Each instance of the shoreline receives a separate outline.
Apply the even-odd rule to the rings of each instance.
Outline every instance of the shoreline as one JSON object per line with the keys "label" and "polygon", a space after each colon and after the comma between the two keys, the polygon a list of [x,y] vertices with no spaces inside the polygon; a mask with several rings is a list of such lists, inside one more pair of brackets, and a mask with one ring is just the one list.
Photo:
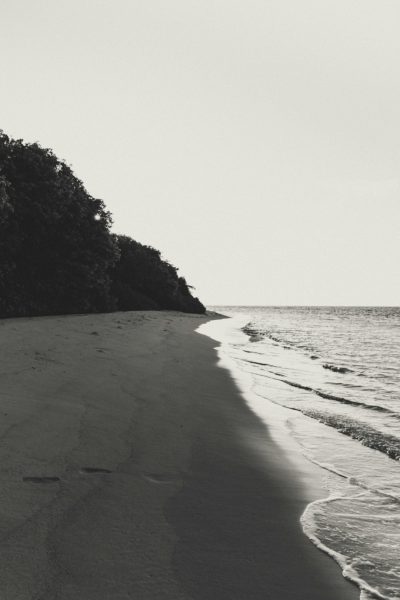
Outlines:
{"label": "shoreline", "polygon": [[[230,355],[228,347],[232,345],[247,343],[249,336],[243,332],[243,328],[251,318],[249,315],[224,315],[229,320],[225,323],[211,322],[201,325],[197,331],[203,335],[210,337],[217,342],[218,366],[227,371],[235,383],[244,401],[249,408],[266,427],[270,436],[279,450],[285,461],[291,464],[300,483],[298,491],[302,498],[303,510],[299,519],[299,523],[305,536],[321,552],[332,559],[344,578],[358,590],[358,594],[367,591],[374,596],[378,593],[358,577],[349,566],[342,555],[325,546],[315,534],[313,525],[309,520],[309,512],[312,507],[319,504],[323,504],[330,501],[331,493],[325,482],[326,472],[326,467],[319,464],[303,454],[300,447],[289,434],[287,423],[293,416],[293,411],[270,400],[254,391],[254,380],[251,374],[241,369],[234,358]],[[267,448],[262,444],[255,447],[255,452],[261,456],[265,456]]]}
{"label": "shoreline", "polygon": [[[303,482],[262,423],[245,403],[235,382],[226,370],[219,367],[214,341],[194,330],[217,316],[191,316],[178,313],[131,312],[81,316],[14,319],[0,322],[0,342],[5,358],[1,372],[1,386],[3,402],[0,454],[0,530],[3,561],[0,565],[0,595],[5,598],[59,600],[139,597],[144,600],[227,600],[274,599],[285,600],[357,600],[359,590],[344,579],[335,563],[311,544],[301,530],[300,517],[304,509]],[[263,447],[262,457],[252,446]]]}

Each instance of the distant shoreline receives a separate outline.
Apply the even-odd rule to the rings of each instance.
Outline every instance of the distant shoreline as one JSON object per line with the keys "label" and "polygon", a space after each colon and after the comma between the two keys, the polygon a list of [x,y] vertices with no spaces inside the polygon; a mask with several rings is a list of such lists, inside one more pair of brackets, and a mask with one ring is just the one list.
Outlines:
{"label": "distant shoreline", "polygon": [[[275,598],[281,600],[356,600],[358,590],[345,581],[334,563],[312,546],[303,534],[298,520],[303,508],[296,471],[286,463],[261,421],[247,408],[227,371],[216,367],[215,342],[194,330],[214,317],[167,312],[126,312],[117,313],[11,319],[0,321],[3,363],[1,368],[2,416],[0,523],[3,549],[0,567],[0,596],[15,598],[68,598],[106,599],[130,596],[148,600],[160,598],[175,600],[231,600]],[[258,459],[250,444],[263,444],[265,460]]]}

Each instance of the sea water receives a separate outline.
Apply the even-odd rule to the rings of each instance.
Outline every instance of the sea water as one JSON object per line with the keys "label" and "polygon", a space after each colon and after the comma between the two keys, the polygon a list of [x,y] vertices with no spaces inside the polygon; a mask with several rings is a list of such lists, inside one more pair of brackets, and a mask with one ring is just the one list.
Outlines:
{"label": "sea water", "polygon": [[261,402],[278,404],[286,409],[285,427],[299,449],[309,460],[324,469],[328,495],[308,505],[301,519],[304,531],[315,544],[334,558],[341,565],[344,575],[360,586],[362,599],[400,599],[400,308],[352,307],[212,307],[219,312],[232,317],[230,334],[221,339],[223,351],[234,363],[236,367],[252,378],[252,390]]}

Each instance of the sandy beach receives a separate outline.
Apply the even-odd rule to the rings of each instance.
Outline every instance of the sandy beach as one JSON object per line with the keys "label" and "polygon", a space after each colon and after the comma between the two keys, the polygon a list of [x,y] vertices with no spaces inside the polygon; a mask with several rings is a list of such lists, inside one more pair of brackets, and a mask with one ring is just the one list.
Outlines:
{"label": "sandy beach", "polygon": [[[280,458],[280,449],[268,434],[268,430],[246,405],[228,372],[217,366],[216,342],[194,331],[211,317],[189,316],[178,313],[134,312],[96,315],[2,320],[0,324],[1,365],[0,370],[0,534],[1,538],[0,589],[1,600],[262,600],[357,600],[359,590],[344,580],[336,563],[315,548],[303,534],[298,520],[306,505],[301,481],[290,463]],[[266,447],[262,459],[244,439]]]}

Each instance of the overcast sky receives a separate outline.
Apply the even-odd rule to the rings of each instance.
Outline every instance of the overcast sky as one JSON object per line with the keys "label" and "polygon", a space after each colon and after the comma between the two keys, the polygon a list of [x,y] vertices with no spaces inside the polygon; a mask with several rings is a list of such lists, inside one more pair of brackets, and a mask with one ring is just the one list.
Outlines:
{"label": "overcast sky", "polygon": [[0,127],[11,136],[39,142],[67,161],[92,195],[103,199],[114,216],[114,230],[156,247],[194,285],[200,298],[208,304],[400,304],[400,0],[0,0]]}

